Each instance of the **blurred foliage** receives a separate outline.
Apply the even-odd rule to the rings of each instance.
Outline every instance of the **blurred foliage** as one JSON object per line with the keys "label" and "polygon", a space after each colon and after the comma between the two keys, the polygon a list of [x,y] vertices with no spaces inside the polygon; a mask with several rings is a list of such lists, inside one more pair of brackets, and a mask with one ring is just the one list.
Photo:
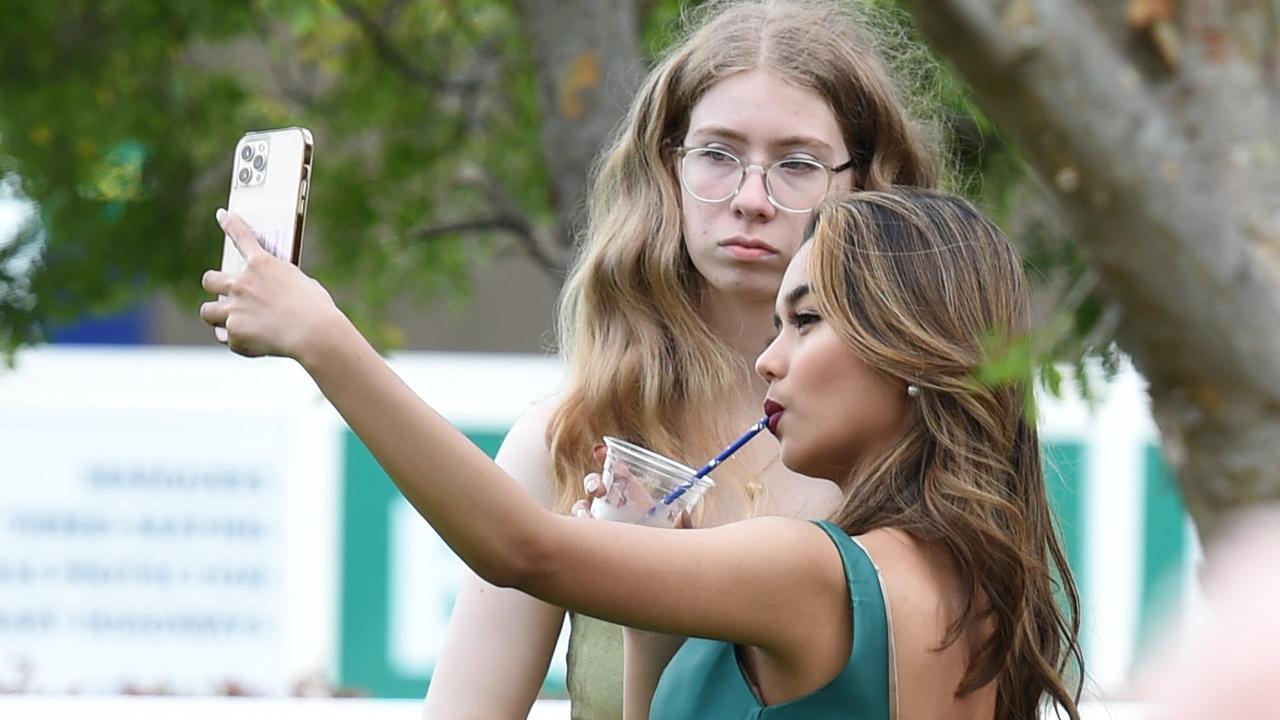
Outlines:
{"label": "blurred foliage", "polygon": [[[0,31],[0,190],[34,203],[33,222],[0,249],[0,351],[41,341],[45,328],[90,314],[114,311],[160,290],[174,292],[193,312],[202,295],[196,278],[220,261],[221,239],[211,215],[226,201],[233,146],[244,131],[300,124],[314,131],[316,151],[304,267],[329,287],[376,345],[394,345],[400,332],[385,322],[387,306],[397,296],[466,298],[468,269],[511,243],[494,216],[494,195],[502,195],[533,226],[555,225],[542,159],[534,64],[510,0],[253,0],[241,3],[142,3],[125,0],[72,0],[56,3],[25,2],[9,8]],[[996,352],[986,373],[993,377],[1041,375],[1053,389],[1059,386],[1049,359],[1079,361],[1090,347],[1108,345],[1105,316],[1081,257],[1042,204],[1021,158],[971,100],[967,90],[921,45],[896,0],[870,0],[886,13],[881,27],[899,71],[917,90],[916,104],[943,129],[956,187],[994,215],[1022,246],[1031,277],[1062,297],[1055,315],[1011,356]],[[670,43],[689,2],[656,0],[645,4],[642,45],[653,56]]]}
{"label": "blurred foliage", "polygon": [[528,49],[511,7],[493,0],[361,3],[257,0],[245,3],[154,3],[75,1],[8,6],[0,34],[0,175],[12,193],[35,204],[34,221],[0,252],[0,347],[7,350],[40,340],[46,326],[120,308],[159,289],[172,290],[195,312],[201,271],[219,264],[221,239],[211,214],[226,203],[233,147],[246,130],[295,125],[312,128],[317,146],[304,267],[336,290],[359,323],[384,345],[396,333],[377,323],[390,300],[408,289],[418,296],[464,293],[466,266],[492,252],[493,240],[431,230],[489,209],[476,182],[492,181],[536,222],[550,216],[538,145],[538,121]]}

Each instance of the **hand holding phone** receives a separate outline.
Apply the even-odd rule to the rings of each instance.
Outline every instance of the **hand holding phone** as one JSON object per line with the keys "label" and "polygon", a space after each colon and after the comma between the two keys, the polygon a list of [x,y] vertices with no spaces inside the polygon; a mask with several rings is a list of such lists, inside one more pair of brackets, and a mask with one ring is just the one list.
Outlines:
{"label": "hand holding phone", "polygon": [[240,272],[208,271],[202,275],[201,284],[205,291],[217,295],[218,299],[205,302],[200,307],[200,318],[212,327],[225,329],[228,345],[238,354],[253,357],[269,355],[292,358],[302,362],[341,332],[354,329],[323,286],[290,262],[273,256],[264,248],[252,229],[238,215],[219,209],[215,216],[217,223],[247,261]]}
{"label": "hand holding phone", "polygon": [[[242,218],[254,232],[265,249],[277,257],[299,265],[310,185],[314,144],[310,131],[299,126],[279,129],[248,132],[236,144],[227,210]],[[223,272],[238,272],[244,268],[244,260],[229,237],[225,237],[221,267]],[[215,335],[219,341],[226,342],[226,332],[221,328],[215,328]]]}

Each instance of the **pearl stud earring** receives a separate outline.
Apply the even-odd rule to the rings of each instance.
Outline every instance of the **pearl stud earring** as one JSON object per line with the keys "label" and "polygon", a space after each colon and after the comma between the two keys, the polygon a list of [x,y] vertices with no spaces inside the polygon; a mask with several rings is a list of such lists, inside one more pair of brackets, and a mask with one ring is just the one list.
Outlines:
{"label": "pearl stud earring", "polygon": [[911,398],[915,398],[919,397],[920,393],[920,388],[916,384],[912,383],[907,385],[907,393]]}

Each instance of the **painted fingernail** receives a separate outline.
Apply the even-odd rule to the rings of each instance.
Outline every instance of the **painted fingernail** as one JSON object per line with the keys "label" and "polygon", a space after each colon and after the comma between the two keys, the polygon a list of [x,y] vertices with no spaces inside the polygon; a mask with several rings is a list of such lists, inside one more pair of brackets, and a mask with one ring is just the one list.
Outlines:
{"label": "painted fingernail", "polygon": [[589,476],[585,481],[585,485],[588,492],[595,492],[600,488],[600,483],[598,479],[593,476]]}
{"label": "painted fingernail", "polygon": [[216,212],[215,215],[217,221],[220,225],[224,222],[228,212],[224,209],[219,208]]}

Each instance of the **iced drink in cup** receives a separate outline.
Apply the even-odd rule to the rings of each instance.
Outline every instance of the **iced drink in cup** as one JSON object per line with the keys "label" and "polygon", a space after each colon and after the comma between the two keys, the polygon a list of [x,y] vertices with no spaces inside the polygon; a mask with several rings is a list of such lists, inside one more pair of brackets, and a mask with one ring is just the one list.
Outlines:
{"label": "iced drink in cup", "polygon": [[694,470],[663,456],[617,438],[605,436],[606,456],[601,480],[606,490],[605,496],[593,499],[590,510],[594,518],[660,527],[674,527],[681,511],[691,510],[705,492],[716,484],[708,477],[699,478],[679,497],[666,506],[661,506],[651,515],[649,511],[671,492],[694,476]]}

